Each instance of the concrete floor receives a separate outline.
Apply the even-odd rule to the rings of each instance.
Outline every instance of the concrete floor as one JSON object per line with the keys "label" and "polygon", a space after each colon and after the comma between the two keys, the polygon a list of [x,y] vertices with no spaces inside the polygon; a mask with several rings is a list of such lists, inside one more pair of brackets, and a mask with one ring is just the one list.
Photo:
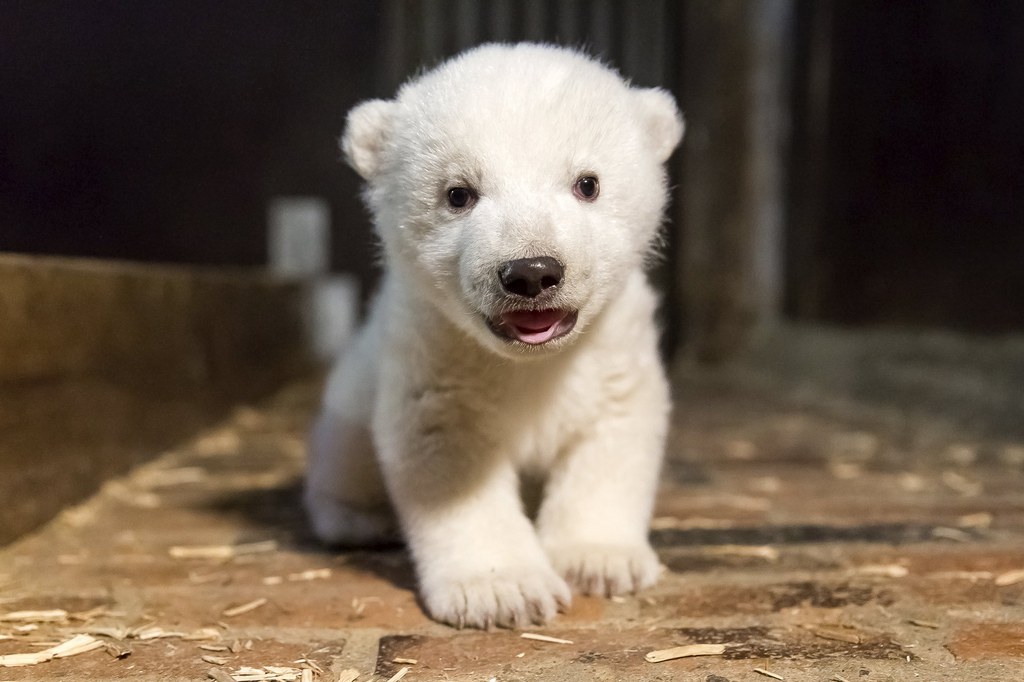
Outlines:
{"label": "concrete floor", "polygon": [[[305,428],[317,399],[317,382],[295,383],[264,404],[237,409],[229,420],[107,484],[87,502],[65,510],[47,526],[0,550],[0,655],[37,651],[85,632],[104,643],[100,649],[27,667],[0,667],[0,680],[200,680],[250,667],[248,679],[307,679],[388,680],[406,668],[405,680],[662,680],[739,681],[1024,680],[1024,443],[1002,438],[964,439],[938,425],[821,409],[733,382],[696,378],[684,384],[652,536],[667,570],[658,586],[639,595],[611,600],[578,597],[569,613],[534,631],[572,643],[526,640],[517,632],[456,631],[427,620],[416,601],[409,561],[401,549],[334,553],[312,543],[297,504]],[[650,663],[644,657],[652,650],[702,643],[725,643],[724,654]]]}

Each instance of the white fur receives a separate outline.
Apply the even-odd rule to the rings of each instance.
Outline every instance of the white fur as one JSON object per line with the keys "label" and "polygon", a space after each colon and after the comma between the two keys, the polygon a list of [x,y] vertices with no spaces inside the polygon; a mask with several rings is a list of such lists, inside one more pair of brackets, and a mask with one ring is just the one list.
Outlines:
{"label": "white fur", "polygon": [[[660,566],[646,538],[667,427],[669,400],[653,319],[656,301],[641,268],[656,242],[667,195],[663,164],[682,137],[683,125],[672,97],[663,91],[632,88],[612,71],[572,50],[526,44],[478,47],[405,84],[394,100],[365,102],[350,113],[342,145],[351,164],[367,181],[366,196],[384,251],[385,273],[366,325],[330,377],[312,439],[305,501],[315,530],[325,542],[360,544],[390,539],[400,526],[415,561],[423,604],[434,618],[459,626],[513,626],[545,621],[570,602],[570,585],[592,594],[631,592],[654,583]],[[565,265],[565,277],[550,305],[579,311],[577,324],[570,333],[539,346],[500,339],[484,322],[512,306],[497,280],[499,265],[515,258],[552,256]],[[527,517],[518,491],[521,472],[546,477],[543,498],[534,522]],[[447,203],[448,188],[472,186],[480,197],[471,209],[455,211]],[[599,177],[600,193],[592,203],[575,197],[572,184],[584,173]]]}

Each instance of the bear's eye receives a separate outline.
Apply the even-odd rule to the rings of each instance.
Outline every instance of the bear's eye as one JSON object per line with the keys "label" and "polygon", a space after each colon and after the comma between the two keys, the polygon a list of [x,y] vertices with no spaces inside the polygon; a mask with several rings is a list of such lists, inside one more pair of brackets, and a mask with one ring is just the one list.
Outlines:
{"label": "bear's eye", "polygon": [[596,199],[599,193],[600,186],[597,177],[589,175],[580,178],[574,183],[573,191],[576,197],[584,201],[592,201]]}
{"label": "bear's eye", "polygon": [[454,209],[464,209],[469,207],[476,201],[476,195],[471,189],[464,187],[453,187],[448,190],[447,194],[447,198],[449,206]]}

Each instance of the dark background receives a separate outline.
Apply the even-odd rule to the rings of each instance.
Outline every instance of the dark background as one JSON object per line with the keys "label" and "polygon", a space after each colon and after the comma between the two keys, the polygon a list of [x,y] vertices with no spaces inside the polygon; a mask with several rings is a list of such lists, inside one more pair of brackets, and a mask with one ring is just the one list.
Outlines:
{"label": "dark background", "polygon": [[[380,73],[387,56],[385,2],[181,1],[172,3],[6,2],[0,5],[0,250],[182,263],[256,265],[265,261],[265,215],[268,199],[281,194],[317,195],[329,200],[335,221],[334,268],[367,276],[371,271],[372,241],[353,172],[340,162],[336,142],[347,109],[363,98],[388,95],[393,85]],[[786,311],[791,318],[853,324],[946,327],[978,332],[1024,330],[1024,4],[1011,0],[914,2],[805,0],[795,4],[793,29],[793,126],[788,204]],[[827,107],[822,121],[808,114],[809,50],[824,43],[828,49]],[[685,13],[669,2],[665,31],[672,36]],[[660,77],[685,104],[685,86],[677,72]],[[523,37],[517,25],[509,25],[507,38]],[[409,21],[424,20],[411,2]],[[568,42],[592,42],[585,34]]]}
{"label": "dark background", "polygon": [[[207,264],[262,264],[267,256],[264,235],[267,199],[280,193],[327,196],[338,222],[364,224],[355,176],[340,161],[336,143],[347,108],[373,93],[378,19],[375,2],[312,3],[185,0],[167,3],[44,2],[0,3],[0,92],[4,101],[0,114],[0,250]],[[359,229],[336,241],[335,267],[351,271],[368,252],[369,230]]]}
{"label": "dark background", "polygon": [[[851,323],[897,323],[995,331],[1024,328],[1024,3],[1005,1],[940,0],[935,2],[880,2],[831,2],[831,83],[820,199],[794,195],[791,199],[797,212],[801,201],[821,201],[815,224],[793,224],[793,237],[817,242],[789,270],[809,274],[805,281],[790,286],[790,313]],[[801,287],[817,292],[803,308],[791,302]],[[797,108],[797,141],[803,132]]]}

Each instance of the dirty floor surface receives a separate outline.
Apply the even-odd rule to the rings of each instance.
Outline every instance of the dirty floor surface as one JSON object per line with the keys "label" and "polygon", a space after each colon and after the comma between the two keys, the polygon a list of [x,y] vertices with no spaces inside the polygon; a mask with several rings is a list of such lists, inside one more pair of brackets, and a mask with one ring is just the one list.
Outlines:
{"label": "dirty floor surface", "polygon": [[[0,680],[228,680],[390,680],[499,680],[658,680],[739,681],[1024,680],[1024,443],[962,438],[919,420],[844,415],[722,382],[696,381],[682,393],[652,537],[667,570],[658,586],[639,595],[609,600],[577,598],[570,612],[535,632],[558,640],[525,639],[519,632],[457,631],[428,621],[417,604],[408,557],[399,549],[334,554],[311,543],[297,502],[305,428],[317,398],[316,382],[295,384],[264,404],[238,409],[229,421],[107,485],[89,501],[65,511],[48,526],[0,550],[0,655],[37,654],[0,662],[35,662],[24,667],[0,667]],[[650,663],[647,653],[688,644],[722,644],[719,654]],[[77,636],[82,648],[57,659],[41,651]]]}

